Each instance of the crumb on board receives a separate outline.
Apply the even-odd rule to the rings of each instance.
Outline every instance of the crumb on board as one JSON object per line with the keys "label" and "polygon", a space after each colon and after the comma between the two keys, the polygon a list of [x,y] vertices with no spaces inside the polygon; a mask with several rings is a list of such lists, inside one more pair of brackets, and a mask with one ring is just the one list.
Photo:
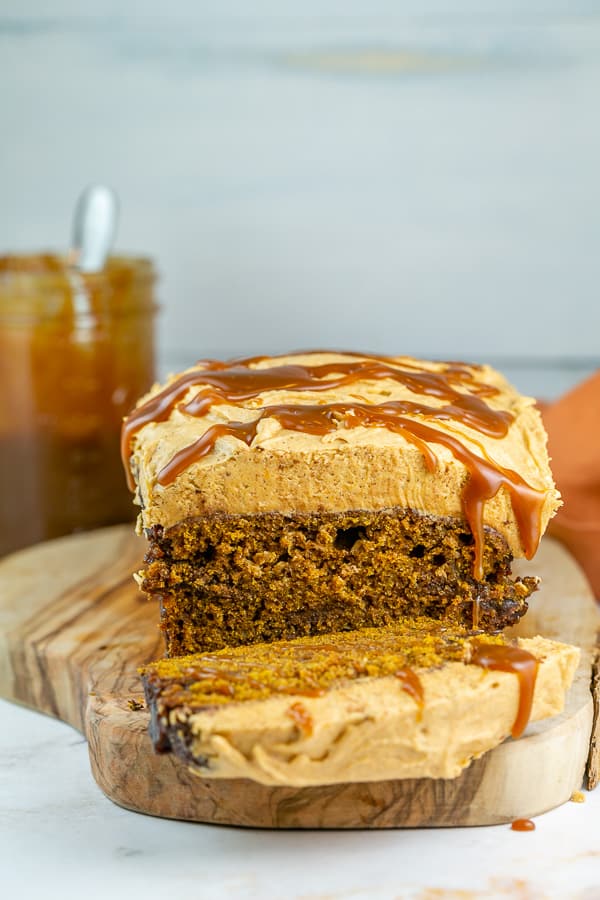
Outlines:
{"label": "crumb on board", "polygon": [[580,791],[574,791],[570,798],[571,801],[575,803],[585,803],[585,795]]}

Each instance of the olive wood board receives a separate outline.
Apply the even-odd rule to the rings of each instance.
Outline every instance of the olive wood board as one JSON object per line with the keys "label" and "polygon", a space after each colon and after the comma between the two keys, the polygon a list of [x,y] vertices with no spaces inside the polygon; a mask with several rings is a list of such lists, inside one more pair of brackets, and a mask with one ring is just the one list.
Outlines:
{"label": "olive wood board", "polygon": [[550,720],[530,725],[520,740],[508,740],[473,763],[455,780],[401,780],[301,788],[264,786],[247,780],[212,780],[197,776],[171,754],[156,755],[147,733],[148,712],[134,707],[144,699],[136,667],[163,655],[156,604],[143,598],[131,576],[142,560],[144,541],[133,534],[130,526],[118,526],[37,545],[0,561],[0,695],[63,720],[87,736],[93,776],[106,796],[121,806],[151,815],[208,823],[277,828],[370,828],[483,825],[508,822],[518,817],[533,817],[568,800],[582,785],[587,766],[589,788],[598,780],[598,723],[591,691],[599,614],[585,577],[565,549],[545,538],[534,561],[517,567],[543,576],[543,587],[532,599],[531,608],[519,628],[520,635],[543,635],[579,645],[584,652],[564,713]]}

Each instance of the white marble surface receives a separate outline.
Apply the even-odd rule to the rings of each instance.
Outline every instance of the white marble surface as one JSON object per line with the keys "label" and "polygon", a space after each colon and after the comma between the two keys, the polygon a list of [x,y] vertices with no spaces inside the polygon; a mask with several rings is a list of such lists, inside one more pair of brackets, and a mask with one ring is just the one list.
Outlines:
{"label": "white marble surface", "polygon": [[474,898],[571,898],[585,900],[600,899],[600,845],[598,839],[600,792],[586,793],[584,804],[570,803],[537,819],[534,833],[517,833],[504,826],[482,828],[360,832],[291,832],[257,831],[160,820],[125,811],[109,802],[96,786],[89,771],[86,742],[70,727],[28,710],[0,701],[0,896],[11,900],[84,898],[88,900],[151,897],[278,900],[393,900],[470,900]]}

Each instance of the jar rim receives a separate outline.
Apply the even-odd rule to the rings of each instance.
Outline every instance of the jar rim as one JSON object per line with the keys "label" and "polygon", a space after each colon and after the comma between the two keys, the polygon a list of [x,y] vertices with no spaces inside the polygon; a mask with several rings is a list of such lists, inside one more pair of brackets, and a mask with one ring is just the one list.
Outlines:
{"label": "jar rim", "polygon": [[82,296],[85,316],[91,311],[95,317],[118,317],[134,314],[152,314],[157,308],[153,295],[153,286],[158,276],[153,260],[145,256],[111,255],[102,271],[92,273],[82,273],[77,270],[67,256],[49,253],[34,254],[12,254],[0,255],[0,319],[3,323],[20,324],[31,322],[63,321],[67,318],[79,318]]}
{"label": "jar rim", "polygon": [[73,258],[68,254],[62,254],[43,251],[38,253],[12,253],[0,254],[0,288],[11,281],[24,280],[28,278],[32,280],[63,280],[70,275],[76,274],[85,281],[90,283],[128,273],[137,273],[155,278],[157,274],[152,257],[142,255],[112,254],[108,257],[104,268],[97,272],[83,273],[76,269]]}

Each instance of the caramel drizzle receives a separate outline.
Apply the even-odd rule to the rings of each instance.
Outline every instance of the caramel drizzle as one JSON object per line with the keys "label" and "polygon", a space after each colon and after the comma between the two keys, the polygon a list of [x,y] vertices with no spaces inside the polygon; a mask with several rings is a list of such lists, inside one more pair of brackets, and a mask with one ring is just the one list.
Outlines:
{"label": "caramel drizzle", "polygon": [[507,645],[488,644],[483,642],[473,646],[469,662],[488,670],[494,670],[516,674],[519,682],[519,700],[517,714],[511,732],[513,738],[519,737],[525,729],[530,719],[539,662],[532,654],[518,647]]}
{"label": "caramel drizzle", "polygon": [[[147,423],[165,421],[190,388],[196,385],[208,385],[210,389],[201,391],[187,404],[178,407],[189,415],[204,416],[215,403],[237,403],[254,399],[264,392],[280,390],[320,392],[338,388],[362,380],[380,381],[390,379],[402,384],[413,392],[449,401],[446,418],[455,418],[493,437],[504,437],[514,418],[509,412],[492,410],[482,398],[497,395],[497,388],[476,381],[469,370],[454,363],[448,364],[443,372],[401,369],[391,365],[384,359],[370,358],[348,362],[331,363],[318,366],[285,365],[261,369],[249,369],[248,365],[260,362],[264,357],[255,357],[229,364],[211,360],[202,360],[197,364],[202,367],[182,374],[160,392],[132,411],[123,424],[121,447],[123,461],[129,480],[129,486],[133,490],[134,484],[128,465],[133,437]],[[469,387],[472,393],[463,393],[453,388],[453,384]],[[417,404],[424,415],[438,409]]]}
{"label": "caramel drizzle", "polygon": [[418,721],[421,718],[424,705],[424,692],[422,683],[417,674],[412,669],[403,667],[397,670],[393,675],[400,681],[401,689],[412,698],[418,707]]}
{"label": "caramel drizzle", "polygon": [[[282,674],[276,663],[276,656],[271,664],[256,660],[239,658],[220,651],[215,654],[204,654],[199,662],[189,667],[185,673],[191,682],[212,681],[218,682],[210,687],[210,691],[231,697],[235,696],[235,685],[244,685],[258,691],[267,690],[276,694],[286,694],[313,698],[325,695],[327,688],[318,683],[307,670],[306,664],[321,654],[326,654],[338,663],[345,662],[355,678],[369,677],[368,667],[372,653],[377,653],[381,646],[378,642],[370,640],[358,641],[354,639],[348,642],[343,640],[337,643],[311,642],[304,641],[298,645],[287,642],[281,646],[282,652],[289,654],[297,669],[296,678],[302,681],[301,685],[284,685],[277,683]],[[421,712],[424,704],[424,693],[422,683],[414,670],[402,665],[393,674],[400,681],[402,689],[414,700]],[[258,666],[268,669],[273,677],[272,682],[261,681],[250,673]],[[292,705],[289,709],[302,706],[298,703]],[[413,644],[419,637],[413,636]]]}
{"label": "caramel drizzle", "polygon": [[[337,431],[341,423],[349,428],[358,426],[383,427],[400,435],[418,447],[430,472],[435,471],[438,461],[429,444],[436,443],[445,446],[469,471],[470,477],[463,491],[462,502],[464,514],[474,538],[474,577],[479,581],[483,576],[483,513],[485,502],[493,498],[503,486],[508,490],[527,559],[535,553],[541,534],[541,513],[544,502],[544,494],[532,488],[515,472],[477,455],[456,437],[401,415],[415,405],[405,401],[391,401],[380,405],[345,403],[310,406],[283,405],[263,407],[257,418],[248,423],[232,422],[213,425],[197,440],[177,453],[158,473],[158,483],[165,486],[171,483],[192,463],[208,455],[212,450],[218,438],[227,435],[236,437],[250,446],[256,435],[260,421],[265,418],[274,418],[287,430],[319,435],[323,435]],[[431,417],[445,418],[442,408],[432,410]]]}
{"label": "caramel drizzle", "polygon": [[286,714],[292,719],[304,737],[306,738],[312,736],[314,724],[312,717],[303,704],[299,701],[290,705],[290,707],[286,710]]}
{"label": "caramel drizzle", "polygon": [[[209,693],[224,695],[233,699],[235,695],[235,685],[245,686],[261,692],[265,690],[273,694],[316,698],[324,695],[328,688],[335,687],[335,683],[322,687],[302,667],[302,662],[311,659],[314,649],[310,644],[297,649],[296,657],[300,667],[297,676],[304,683],[285,685],[261,681],[251,676],[245,669],[253,668],[253,662],[227,657],[203,657],[202,662],[191,667],[186,673],[192,682],[211,681]],[[407,667],[401,667],[392,674],[400,681],[401,687],[414,701],[418,708],[419,719],[424,706],[424,691],[421,681],[415,671]],[[312,720],[302,703],[296,702],[291,705],[286,712],[296,723],[306,735],[312,734]],[[347,660],[356,678],[362,679],[369,676],[366,667],[357,660]],[[317,650],[339,655],[340,648],[323,644]],[[220,661],[236,666],[238,670],[218,666]],[[278,675],[277,666],[267,666],[274,676]]]}
{"label": "caramel drizzle", "polygon": [[[415,368],[405,359],[392,366],[388,358],[371,356],[356,360],[323,364],[318,366],[284,365],[261,369],[248,368],[266,357],[253,357],[226,363],[210,360],[201,361],[202,368],[185,373],[132,412],[123,425],[121,451],[131,490],[135,487],[129,463],[134,435],[147,423],[165,421],[176,406],[184,414],[202,418],[215,404],[242,403],[269,391],[322,392],[349,385],[359,380],[376,381],[390,379],[405,386],[413,393],[433,397],[445,403],[438,407],[406,400],[377,404],[359,403],[337,403],[318,405],[285,404],[262,407],[253,421],[220,423],[210,426],[200,438],[176,454],[158,473],[158,483],[163,486],[170,485],[189,465],[211,453],[218,438],[228,435],[252,445],[261,419],[274,418],[287,430],[317,435],[333,433],[340,427],[383,427],[400,435],[419,448],[429,472],[435,471],[438,461],[429,444],[436,443],[446,447],[467,468],[470,476],[463,493],[462,502],[464,514],[474,537],[474,577],[479,581],[483,576],[483,512],[485,504],[504,486],[509,493],[526,558],[532,558],[541,537],[541,516],[545,494],[529,486],[516,472],[502,467],[489,458],[479,444],[481,456],[477,455],[458,438],[405,416],[420,416],[443,421],[456,421],[493,438],[504,438],[514,418],[510,412],[492,409],[484,400],[499,393],[495,387],[476,381],[468,366],[458,363],[446,363],[442,371],[433,372]],[[200,384],[203,388],[186,404],[179,403],[191,387]]]}
{"label": "caramel drizzle", "polygon": [[[276,649],[274,653],[274,664],[266,666],[275,678],[275,683],[262,681],[250,675],[257,662],[219,654],[203,656],[200,663],[190,667],[185,673],[190,682],[210,681],[209,693],[224,695],[234,700],[236,684],[277,695],[287,695],[314,698],[322,696],[339,682],[335,682],[324,687],[311,677],[303,664],[310,660],[316,653],[332,653],[339,662],[343,657],[344,646],[307,644],[292,648],[288,643],[285,649],[294,651],[294,658],[298,667],[295,678],[302,683],[284,685],[276,683],[280,673],[276,664]],[[511,729],[512,738],[518,738],[523,733],[530,719],[539,662],[531,653],[515,646],[482,642],[467,645],[468,655],[464,663],[487,669],[515,674],[518,678],[519,696],[517,713]],[[392,674],[400,681],[401,687],[414,701],[421,718],[425,700],[422,682],[414,670],[402,665]],[[312,732],[312,718],[299,701],[292,704],[286,712],[295,722],[307,737]],[[354,655],[347,663],[357,679],[368,678],[368,659],[361,661]],[[377,645],[370,642],[354,647],[354,653],[365,653],[367,649],[376,649]]]}
{"label": "caramel drizzle", "polygon": [[[243,660],[220,658],[239,668],[239,672],[229,668],[221,668],[218,664],[219,660],[215,658],[214,662],[218,665],[210,665],[211,656],[203,657],[203,663],[190,669],[189,673],[195,681],[215,681],[219,683],[211,685],[210,690],[215,693],[220,693],[226,696],[235,697],[235,684],[249,687],[258,691],[268,690],[274,693],[315,698],[323,695],[326,691],[307,673],[303,673],[302,678],[304,684],[300,686],[288,686],[274,685],[260,681],[242,670],[246,667],[252,667],[251,662],[245,664]],[[270,667],[272,672],[276,674],[276,667]]]}

